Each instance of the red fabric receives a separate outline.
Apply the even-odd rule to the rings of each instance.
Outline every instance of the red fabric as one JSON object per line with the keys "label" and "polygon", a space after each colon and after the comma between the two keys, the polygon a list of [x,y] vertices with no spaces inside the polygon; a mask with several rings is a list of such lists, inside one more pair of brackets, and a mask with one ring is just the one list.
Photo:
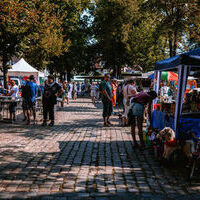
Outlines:
{"label": "red fabric", "polygon": [[176,139],[172,139],[174,140],[167,141],[166,140],[165,145],[170,146],[176,146],[177,144],[177,143]]}
{"label": "red fabric", "polygon": [[159,104],[154,104],[154,109],[157,110],[161,110],[161,105]]}
{"label": "red fabric", "polygon": [[28,81],[26,80],[30,77],[26,76],[24,78],[25,81]]}
{"label": "red fabric", "polygon": [[168,81],[178,81],[178,74],[177,74],[173,72],[168,72]]}
{"label": "red fabric", "polygon": [[112,101],[114,108],[116,106],[116,102],[117,92],[117,85],[113,83],[111,84],[113,97],[112,100]]}

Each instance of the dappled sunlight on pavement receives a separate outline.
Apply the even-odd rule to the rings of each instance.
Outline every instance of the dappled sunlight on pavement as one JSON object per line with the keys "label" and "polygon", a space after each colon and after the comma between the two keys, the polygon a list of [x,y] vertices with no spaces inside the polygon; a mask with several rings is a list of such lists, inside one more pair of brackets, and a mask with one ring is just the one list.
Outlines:
{"label": "dappled sunlight on pavement", "polygon": [[97,199],[101,200],[106,199],[111,199],[115,200],[122,199],[167,199],[171,198],[182,199],[190,199],[198,197],[200,188],[198,184],[189,186],[182,176],[175,176],[158,164],[153,158],[150,152],[146,150],[143,152],[132,149],[132,141],[129,127],[120,127],[118,117],[112,117],[113,127],[103,127],[101,104],[93,105],[89,99],[78,99],[57,112],[56,117],[57,122],[55,126],[51,128],[38,125],[28,127],[19,123],[11,125],[5,124],[0,124],[0,172],[0,199],[22,198],[63,199]]}

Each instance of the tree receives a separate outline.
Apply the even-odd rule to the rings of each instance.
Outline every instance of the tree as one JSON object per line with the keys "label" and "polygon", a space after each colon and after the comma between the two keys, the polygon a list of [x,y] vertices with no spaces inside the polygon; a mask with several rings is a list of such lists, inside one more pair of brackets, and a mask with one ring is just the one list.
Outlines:
{"label": "tree", "polygon": [[63,34],[63,30],[62,26],[63,20],[63,16],[59,13],[57,13],[57,6],[53,3],[46,0],[40,0],[38,1],[30,1],[26,2],[26,6],[27,10],[31,10],[32,14],[27,20],[27,24],[28,28],[27,35],[24,42],[25,46],[23,52],[28,61],[39,70],[43,69],[49,64],[52,57],[61,55],[68,50],[70,43],[69,39],[65,39],[66,35]]}
{"label": "tree", "polygon": [[[147,0],[149,1],[144,1],[143,7],[145,10],[145,12],[152,12],[156,14],[159,22],[155,31],[156,35],[155,35],[158,39],[163,36],[168,39],[167,40],[168,44],[168,48],[170,57],[175,56],[178,48],[180,44],[180,46],[184,39],[188,35],[188,31],[192,31],[194,34],[193,27],[195,30],[196,24],[194,18],[196,19],[197,16],[199,16],[200,8],[198,4],[198,0],[194,0],[191,2],[180,0],[167,0],[163,1],[157,0]],[[196,17],[192,17],[195,12]]]}
{"label": "tree", "polygon": [[72,70],[76,69],[76,71],[79,71],[79,69],[83,69],[85,67],[87,60],[87,47],[89,27],[88,26],[89,16],[85,15],[83,15],[83,11],[87,9],[88,8],[90,4],[90,0],[74,1],[68,1],[62,0],[55,3],[57,7],[56,8],[56,12],[60,14],[62,17],[62,23],[61,25],[63,30],[64,40],[65,41],[70,41],[70,45],[68,51],[62,52],[64,53],[59,56],[55,56],[51,58],[51,63],[49,67],[53,73],[53,69],[54,70],[59,73],[64,74],[67,72],[68,81],[70,79]]}
{"label": "tree", "polygon": [[121,0],[101,0],[96,2],[96,9],[94,12],[95,21],[94,19],[94,28],[95,36],[99,44],[103,58],[106,64],[106,67],[113,68],[114,72],[114,75],[119,76],[121,71],[121,66],[129,62],[128,58],[128,54],[126,46],[126,43],[128,39],[128,33],[130,28],[130,24],[134,21],[137,15],[136,15],[138,8],[138,4],[136,0],[129,0],[125,1]]}
{"label": "tree", "polygon": [[116,67],[121,66],[125,64],[132,65],[141,65],[145,71],[153,69],[155,62],[169,56],[174,56],[179,51],[187,51],[190,46],[189,42],[197,44],[199,40],[200,8],[198,5],[199,0],[195,0],[191,2],[179,0],[168,0],[164,1],[156,0],[137,0],[133,1],[113,0],[98,0],[96,4],[96,9],[94,13],[95,20],[94,21],[94,29],[96,33],[96,38],[101,49],[101,53],[106,63],[106,64],[113,68],[116,73]]}
{"label": "tree", "polygon": [[7,89],[7,81],[8,63],[14,55],[19,54],[23,54],[28,60],[32,64],[39,69],[44,68],[45,64],[48,63],[50,56],[57,56],[66,51],[69,45],[69,41],[63,41],[62,29],[61,24],[62,16],[58,15],[55,11],[55,5],[46,0],[21,1],[19,0],[14,1],[10,0],[4,0],[0,2],[0,43],[1,47],[0,52],[0,56],[2,60],[3,65],[2,70],[4,74],[4,84]]}
{"label": "tree", "polygon": [[0,58],[2,63],[2,67],[1,69],[3,73],[4,79],[4,84],[5,88],[8,88],[7,79],[8,68],[9,69],[8,63],[15,54],[20,52],[21,40],[22,40],[24,36],[23,35],[25,30],[21,25],[22,14],[21,14],[24,10],[23,5],[24,4],[18,1],[4,0],[5,1],[0,1]]}

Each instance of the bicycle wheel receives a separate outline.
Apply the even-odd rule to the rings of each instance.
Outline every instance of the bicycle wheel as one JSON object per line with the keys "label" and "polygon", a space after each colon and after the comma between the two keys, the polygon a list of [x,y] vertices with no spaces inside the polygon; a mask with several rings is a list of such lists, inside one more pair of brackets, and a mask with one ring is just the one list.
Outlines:
{"label": "bicycle wheel", "polygon": [[191,180],[194,174],[194,173],[196,166],[196,160],[194,160],[190,169],[189,178],[189,180]]}

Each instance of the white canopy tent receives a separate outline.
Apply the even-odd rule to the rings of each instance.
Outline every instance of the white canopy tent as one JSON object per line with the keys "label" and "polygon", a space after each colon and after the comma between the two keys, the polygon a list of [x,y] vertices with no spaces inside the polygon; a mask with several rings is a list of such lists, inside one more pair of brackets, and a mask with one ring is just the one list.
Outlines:
{"label": "white canopy tent", "polygon": [[22,58],[18,61],[18,62],[13,65],[12,64],[12,68],[8,70],[8,76],[24,76],[22,77],[27,76],[34,75],[37,81],[39,81],[39,77],[44,78],[44,73],[39,71],[38,70],[34,68],[29,64]]}
{"label": "white canopy tent", "polygon": [[12,68],[8,70],[8,75],[11,76],[28,76],[33,74],[34,75],[38,77],[39,73],[39,71],[34,68],[30,65],[22,58],[23,59],[21,59],[16,63],[13,65],[12,64]]}

